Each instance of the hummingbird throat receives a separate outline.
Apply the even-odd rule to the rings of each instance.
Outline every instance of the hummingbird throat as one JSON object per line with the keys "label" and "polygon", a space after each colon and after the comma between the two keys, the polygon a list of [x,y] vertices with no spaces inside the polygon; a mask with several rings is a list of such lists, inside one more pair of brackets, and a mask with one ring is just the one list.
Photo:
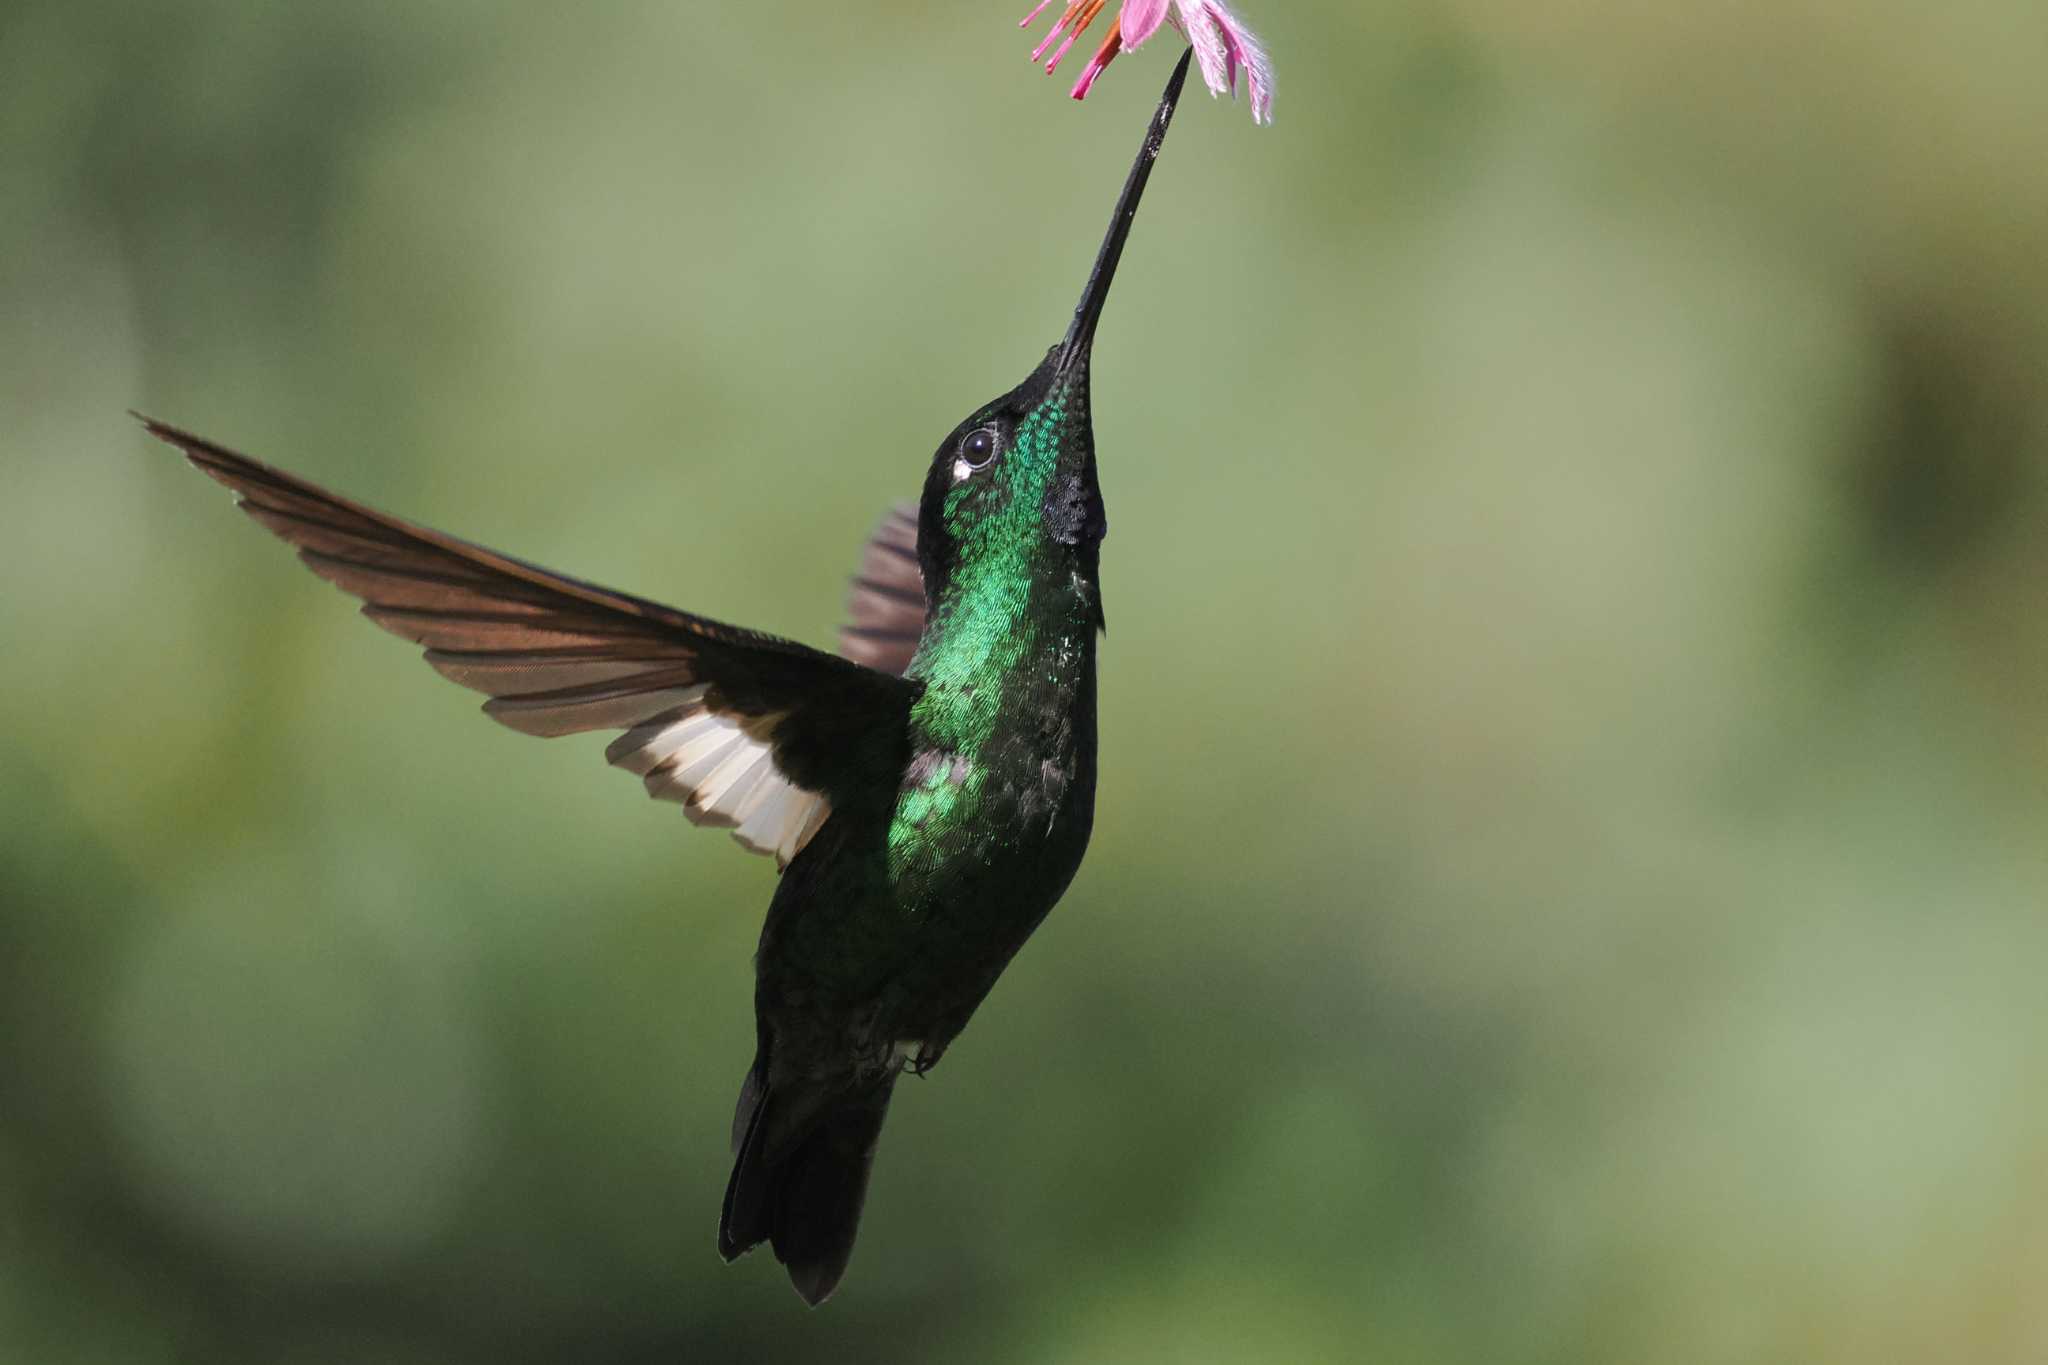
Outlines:
{"label": "hummingbird throat", "polygon": [[946,492],[942,511],[947,531],[958,547],[924,639],[907,675],[925,684],[911,711],[912,741],[920,756],[907,775],[890,834],[892,861],[911,862],[941,828],[973,821],[990,778],[1004,785],[1039,775],[1006,772],[1009,731],[1033,754],[1041,753],[1039,729],[1070,711],[1073,694],[1087,682],[1100,618],[1091,544],[1083,555],[1051,533],[1046,508],[1062,481],[1062,442],[1073,440],[1078,384],[1054,388],[1018,422],[996,479],[963,483]]}
{"label": "hummingbird throat", "polygon": [[1045,510],[1062,477],[1062,439],[1074,435],[1070,419],[1078,385],[1056,387],[1019,421],[994,481],[961,484],[945,493],[944,522],[957,547],[925,640],[907,672],[926,686],[912,710],[913,725],[931,742],[960,753],[973,753],[989,742],[1007,694],[1016,690],[1019,670],[1049,649],[1057,661],[1059,637],[1070,632],[1092,635],[1097,617],[1094,575],[1075,572],[1073,552],[1052,535]]}

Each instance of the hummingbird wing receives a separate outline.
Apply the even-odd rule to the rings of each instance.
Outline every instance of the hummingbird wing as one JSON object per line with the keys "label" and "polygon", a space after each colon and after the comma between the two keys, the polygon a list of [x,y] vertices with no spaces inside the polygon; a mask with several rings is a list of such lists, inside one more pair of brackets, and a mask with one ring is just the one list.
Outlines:
{"label": "hummingbird wing", "polygon": [[243,510],[296,549],[308,568],[364,601],[363,614],[384,628],[425,646],[425,657],[443,676],[490,695],[484,711],[515,730],[547,737],[592,730],[625,730],[606,751],[609,761],[641,775],[651,796],[679,801],[692,822],[732,828],[742,845],[788,864],[823,824],[834,803],[899,780],[904,727],[917,686],[899,677],[777,637],[729,626],[572,578],[373,510],[166,424],[141,418],[149,432],[179,448],[195,466],[234,491]]}
{"label": "hummingbird wing", "polygon": [[906,501],[892,508],[866,542],[859,571],[851,583],[847,604],[848,622],[839,632],[840,653],[853,661],[890,674],[902,675],[908,667],[924,630],[927,605],[917,547],[918,532],[917,505]]}

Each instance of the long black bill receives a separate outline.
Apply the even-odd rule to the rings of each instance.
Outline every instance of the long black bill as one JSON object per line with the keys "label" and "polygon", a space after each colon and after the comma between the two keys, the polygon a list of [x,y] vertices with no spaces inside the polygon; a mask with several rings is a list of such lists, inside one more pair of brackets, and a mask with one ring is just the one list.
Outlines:
{"label": "long black bill", "polygon": [[1106,297],[1131,227],[1142,194],[1176,108],[1193,54],[1191,47],[1185,51],[1169,79],[1121,193],[1106,234],[1068,332],[1060,348],[1056,369],[1064,371],[1087,356]]}

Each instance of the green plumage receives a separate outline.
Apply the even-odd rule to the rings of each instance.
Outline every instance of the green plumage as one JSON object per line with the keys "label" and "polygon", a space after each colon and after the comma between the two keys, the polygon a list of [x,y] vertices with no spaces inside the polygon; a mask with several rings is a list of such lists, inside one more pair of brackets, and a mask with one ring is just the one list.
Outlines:
{"label": "green plumage", "polygon": [[[888,835],[892,876],[902,892],[931,877],[991,825],[988,803],[1018,782],[1019,774],[993,772],[1007,754],[1003,729],[1050,716],[1041,744],[1056,749],[1060,717],[1072,708],[1081,674],[1092,668],[1096,614],[1092,584],[1077,592],[1070,569],[1046,537],[1040,511],[1057,475],[1068,390],[1056,389],[1023,417],[992,484],[963,481],[945,493],[940,514],[958,555],[907,675],[924,686],[911,711],[914,749],[945,758],[926,763],[903,788]],[[970,419],[977,430],[998,415],[990,408]],[[1071,763],[1074,756],[1046,752],[1043,763]]]}
{"label": "green plumage", "polygon": [[[909,706],[899,782],[864,802],[840,804],[816,840],[791,864],[773,900],[756,960],[760,1047],[734,1122],[740,1157],[730,1184],[720,1245],[730,1254],[770,1239],[808,1298],[830,1288],[849,1253],[868,1160],[900,1070],[930,1071],[1076,873],[1092,828],[1095,785],[1095,651],[1101,616],[1096,578],[1101,510],[1086,397],[1085,357],[1055,350],[1022,387],[971,416],[936,452],[921,509],[918,544],[930,615],[906,676],[920,688]],[[989,458],[971,469],[964,451],[984,440]]]}

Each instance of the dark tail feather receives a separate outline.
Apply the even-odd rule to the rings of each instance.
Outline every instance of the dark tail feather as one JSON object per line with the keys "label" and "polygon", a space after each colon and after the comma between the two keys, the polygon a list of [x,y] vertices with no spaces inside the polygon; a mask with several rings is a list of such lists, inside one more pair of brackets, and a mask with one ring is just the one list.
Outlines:
{"label": "dark tail feather", "polygon": [[858,1089],[767,1090],[756,1067],[743,1088],[735,1126],[738,1154],[725,1196],[719,1239],[720,1253],[728,1262],[768,1240],[802,1298],[815,1307],[834,1291],[851,1258],[874,1153],[893,1088],[894,1076]]}

